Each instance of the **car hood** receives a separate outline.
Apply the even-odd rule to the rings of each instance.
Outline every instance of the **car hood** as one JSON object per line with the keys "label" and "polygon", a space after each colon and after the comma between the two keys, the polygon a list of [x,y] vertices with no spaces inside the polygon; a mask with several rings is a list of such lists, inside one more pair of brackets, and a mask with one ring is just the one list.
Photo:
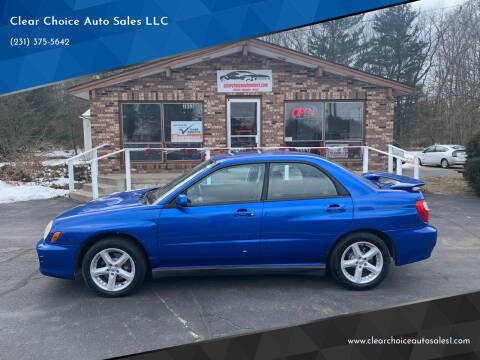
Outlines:
{"label": "car hood", "polygon": [[150,189],[146,189],[115,193],[93,200],[85,204],[76,207],[65,212],[56,218],[59,219],[72,216],[81,215],[87,213],[107,211],[116,210],[130,207],[145,206],[140,200],[141,196]]}

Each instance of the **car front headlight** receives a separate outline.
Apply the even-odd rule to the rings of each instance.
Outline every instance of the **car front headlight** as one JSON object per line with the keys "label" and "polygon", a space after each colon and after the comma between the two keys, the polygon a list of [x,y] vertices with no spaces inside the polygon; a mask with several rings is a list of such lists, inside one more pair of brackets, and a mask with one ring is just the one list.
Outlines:
{"label": "car front headlight", "polygon": [[53,225],[53,220],[51,220],[47,225],[44,231],[43,238],[45,242],[50,232]]}

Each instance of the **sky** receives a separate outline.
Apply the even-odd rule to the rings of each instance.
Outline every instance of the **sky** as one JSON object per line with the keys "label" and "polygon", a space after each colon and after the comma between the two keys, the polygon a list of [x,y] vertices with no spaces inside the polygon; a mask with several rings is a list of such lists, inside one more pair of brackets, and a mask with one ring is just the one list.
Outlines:
{"label": "sky", "polygon": [[461,4],[465,2],[465,0],[422,0],[412,3],[413,6],[420,9],[424,10],[428,10],[442,8],[454,7],[455,6]]}

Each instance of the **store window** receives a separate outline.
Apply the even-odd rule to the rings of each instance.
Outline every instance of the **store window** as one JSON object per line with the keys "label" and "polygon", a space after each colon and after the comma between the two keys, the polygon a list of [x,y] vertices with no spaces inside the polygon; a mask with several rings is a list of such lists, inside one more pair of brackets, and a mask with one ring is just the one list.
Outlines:
{"label": "store window", "polygon": [[364,111],[363,106],[363,102],[353,101],[305,101],[301,102],[285,102],[285,145],[295,147],[326,147],[329,149],[318,149],[312,151],[332,159],[356,159],[361,157],[361,147],[363,144],[363,126],[364,122],[363,115]]}
{"label": "store window", "polygon": [[326,119],[326,133],[325,137],[327,142],[332,141],[338,142],[338,140],[347,141],[362,140],[363,116],[363,102],[327,102],[325,111]]}
{"label": "store window", "polygon": [[123,139],[124,147],[139,148],[153,148],[150,153],[138,151],[131,151],[131,161],[162,161],[162,153],[153,149],[162,147],[162,139],[163,135],[161,123],[161,109],[160,104],[150,104],[136,103],[132,104],[122,104],[122,120]]}
{"label": "store window", "polygon": [[158,148],[182,148],[177,151],[167,151],[166,160],[201,160],[201,154],[194,149],[202,146],[203,141],[202,118],[202,103],[127,103],[122,105],[122,119],[123,141],[124,147],[137,148],[150,148],[146,151],[131,151],[131,161],[164,161],[164,153],[154,149]]}
{"label": "store window", "polygon": [[325,107],[326,126],[325,133],[326,145],[329,149],[326,153],[327,158],[334,160],[347,159],[360,159],[362,155],[362,149],[361,151],[363,132],[363,102],[326,102]]}
{"label": "store window", "polygon": [[323,102],[285,102],[285,140],[287,143],[296,142],[321,141],[323,138]]}
{"label": "store window", "polygon": [[202,103],[165,103],[163,107],[164,130],[166,147],[177,148],[189,148],[181,150],[167,153],[167,160],[201,160],[201,153],[193,149],[202,147],[203,140],[202,121]]}

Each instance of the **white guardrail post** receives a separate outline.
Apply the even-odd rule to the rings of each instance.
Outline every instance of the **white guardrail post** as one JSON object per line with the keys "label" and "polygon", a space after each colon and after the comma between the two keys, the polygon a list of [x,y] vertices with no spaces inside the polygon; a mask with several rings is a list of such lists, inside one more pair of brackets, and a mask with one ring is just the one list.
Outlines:
{"label": "white guardrail post", "polygon": [[419,157],[415,155],[414,156],[414,177],[415,179],[419,179],[420,178],[419,171]]}
{"label": "white guardrail post", "polygon": [[74,169],[72,161],[70,161],[66,164],[68,165],[68,169],[69,187],[69,191],[72,192],[74,191]]}
{"label": "white guardrail post", "polygon": [[368,171],[368,156],[369,158],[368,150],[369,150],[367,146],[363,146],[363,173],[369,172]]}
{"label": "white guardrail post", "polygon": [[210,160],[211,156],[211,149],[206,149],[205,152],[205,158],[206,160]]}
{"label": "white guardrail post", "polygon": [[131,191],[131,174],[130,155],[130,149],[126,148],[125,151],[125,165],[126,191]]}
{"label": "white guardrail post", "polygon": [[[108,146],[108,144],[103,144],[91,149],[90,149],[80,154],[78,154],[66,160],[68,170],[69,188],[70,193],[75,190],[74,181],[74,167],[73,160],[79,158],[83,157],[91,152],[93,156],[91,157],[96,161],[90,160],[92,161],[86,162],[91,164],[92,179],[92,192],[95,198],[99,198],[98,197],[98,185],[97,180],[98,174],[98,168],[97,149]],[[94,186],[94,182],[97,183],[97,187]],[[95,189],[96,187],[96,197],[95,196]],[[96,176],[92,175],[96,174]]]}
{"label": "white guardrail post", "polygon": [[97,199],[99,197],[98,192],[98,168],[97,149],[96,149],[92,151],[91,176],[92,178],[92,191],[93,199]]}
{"label": "white guardrail post", "polygon": [[396,159],[396,174],[398,175],[402,175],[402,159],[398,157]]}
{"label": "white guardrail post", "polygon": [[389,144],[388,147],[388,171],[389,173],[393,173],[393,163],[394,159],[393,154],[393,150],[392,145]]}

